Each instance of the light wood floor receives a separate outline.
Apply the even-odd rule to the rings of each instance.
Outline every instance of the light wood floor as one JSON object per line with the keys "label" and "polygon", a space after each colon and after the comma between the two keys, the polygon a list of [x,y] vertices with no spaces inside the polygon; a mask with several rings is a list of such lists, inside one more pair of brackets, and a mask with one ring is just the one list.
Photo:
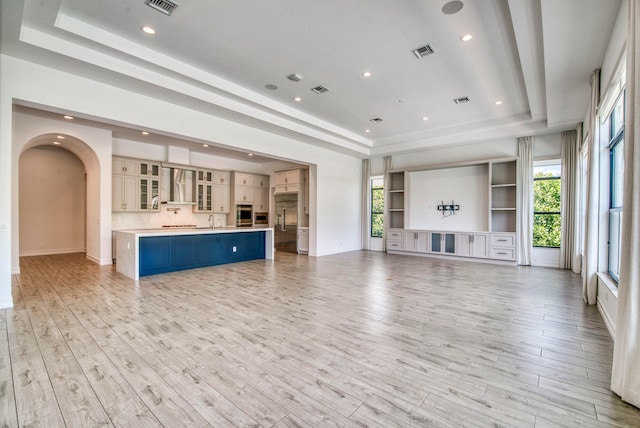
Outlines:
{"label": "light wood floor", "polygon": [[124,427],[237,426],[291,427],[352,426],[512,426],[517,427],[640,426],[640,410],[625,404],[609,391],[612,342],[596,308],[583,305],[579,276],[555,269],[509,267],[363,252],[317,258],[278,253],[275,263],[263,260],[142,278],[139,284],[115,272],[112,266],[97,266],[79,255],[33,257],[21,259],[21,274],[13,277],[14,308],[0,311],[0,426],[120,426]]}

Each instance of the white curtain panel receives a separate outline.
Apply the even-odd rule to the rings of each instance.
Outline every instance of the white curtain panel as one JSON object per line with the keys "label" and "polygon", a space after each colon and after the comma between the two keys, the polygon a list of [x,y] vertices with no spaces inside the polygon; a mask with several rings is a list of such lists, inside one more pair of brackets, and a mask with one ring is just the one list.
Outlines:
{"label": "white curtain panel", "polygon": [[525,137],[521,137],[517,138],[518,146],[519,166],[517,176],[517,211],[519,214],[518,218],[517,231],[518,238],[517,255],[518,264],[528,266],[532,264],[533,212],[533,138],[529,136]]}
{"label": "white curtain panel", "polygon": [[575,219],[577,187],[576,189],[577,141],[576,130],[562,132],[561,137],[561,160],[562,164],[561,187],[561,235],[560,258],[560,268],[567,269],[572,269],[575,252],[575,228],[576,224]]}
{"label": "white curtain panel", "polygon": [[640,79],[640,52],[638,48],[640,17],[637,0],[628,0],[628,30],[626,47],[627,51],[625,120],[624,181],[622,235],[627,238],[622,241],[620,277],[618,292],[618,302],[611,389],[628,403],[640,408],[640,170],[640,134],[635,132],[636,127],[640,129],[640,92],[637,83]]}
{"label": "white curtain panel", "polygon": [[[389,178],[388,174],[392,167],[392,156],[383,156],[383,169],[384,185],[386,189],[389,185]],[[384,219],[383,221],[386,229],[389,223],[389,219],[387,214],[387,210],[385,209]],[[383,233],[383,248],[386,253],[386,233]]]}
{"label": "white curtain panel", "polygon": [[574,247],[572,267],[573,272],[577,274],[581,274],[581,254],[582,250],[581,243],[581,237],[583,230],[583,223],[581,219],[581,214],[580,210],[581,202],[581,155],[581,149],[583,138],[582,129],[583,125],[581,121],[576,128],[576,142],[575,161],[574,190],[574,216],[573,220],[574,224]]}
{"label": "white curtain panel", "polygon": [[599,244],[598,239],[599,201],[599,162],[600,154],[597,110],[600,100],[600,69],[593,71],[591,78],[591,98],[588,121],[588,176],[586,201],[586,223],[583,253],[583,297],[585,302],[590,305],[595,305],[597,296],[597,283],[598,255]]}
{"label": "white curtain panel", "polygon": [[370,250],[370,210],[371,202],[370,179],[370,159],[362,159],[362,181],[361,185],[362,189],[361,223],[361,245],[363,250]]}

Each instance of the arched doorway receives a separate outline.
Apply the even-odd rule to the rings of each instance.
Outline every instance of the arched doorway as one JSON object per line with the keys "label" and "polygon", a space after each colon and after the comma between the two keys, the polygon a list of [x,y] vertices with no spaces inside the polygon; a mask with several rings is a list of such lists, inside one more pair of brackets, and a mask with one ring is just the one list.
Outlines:
{"label": "arched doorway", "polygon": [[75,154],[60,145],[46,144],[30,148],[22,153],[19,160],[19,256],[86,252],[86,171],[83,163]]}
{"label": "arched doorway", "polygon": [[100,170],[98,157],[89,145],[72,135],[48,133],[32,138],[22,147],[18,161],[18,214],[14,217],[17,221],[19,255],[27,255],[78,252],[86,252],[87,258],[99,260],[101,235],[99,225],[86,219],[99,218],[100,204]]}

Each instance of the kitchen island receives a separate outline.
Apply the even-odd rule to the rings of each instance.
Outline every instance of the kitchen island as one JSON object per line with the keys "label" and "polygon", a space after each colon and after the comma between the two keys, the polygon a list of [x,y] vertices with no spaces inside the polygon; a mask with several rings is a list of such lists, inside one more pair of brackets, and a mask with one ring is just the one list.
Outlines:
{"label": "kitchen island", "polygon": [[259,259],[274,259],[273,228],[222,228],[218,229],[204,228],[178,229],[126,230],[115,232],[116,250],[116,271],[136,280],[142,276],[229,263]]}

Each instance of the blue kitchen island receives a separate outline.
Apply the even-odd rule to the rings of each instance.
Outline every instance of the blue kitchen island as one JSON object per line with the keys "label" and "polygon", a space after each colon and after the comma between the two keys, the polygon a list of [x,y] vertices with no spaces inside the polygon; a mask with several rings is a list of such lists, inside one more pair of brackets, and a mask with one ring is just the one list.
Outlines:
{"label": "blue kitchen island", "polygon": [[274,250],[273,243],[273,229],[266,228],[211,229],[207,228],[182,230],[168,229],[116,231],[116,271],[136,280],[143,276],[182,270],[259,259],[273,259]]}

